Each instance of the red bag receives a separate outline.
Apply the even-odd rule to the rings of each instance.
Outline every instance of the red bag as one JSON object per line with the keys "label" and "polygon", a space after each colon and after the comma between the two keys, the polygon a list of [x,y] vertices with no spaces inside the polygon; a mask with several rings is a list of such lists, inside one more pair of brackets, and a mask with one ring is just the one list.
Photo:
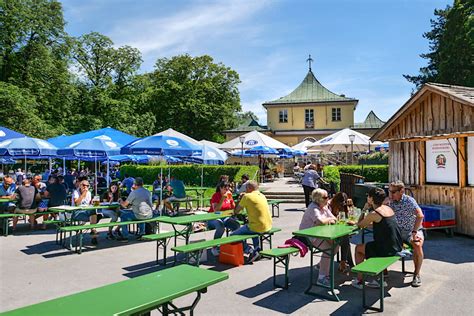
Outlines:
{"label": "red bag", "polygon": [[219,262],[236,266],[244,265],[243,246],[242,242],[234,242],[236,243],[225,244],[220,246]]}

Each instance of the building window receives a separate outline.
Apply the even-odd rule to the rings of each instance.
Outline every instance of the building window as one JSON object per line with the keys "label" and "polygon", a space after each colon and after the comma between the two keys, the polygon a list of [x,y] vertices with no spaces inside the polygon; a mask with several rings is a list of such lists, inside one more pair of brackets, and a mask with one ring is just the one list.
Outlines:
{"label": "building window", "polygon": [[341,108],[332,108],[332,121],[341,121]]}
{"label": "building window", "polygon": [[279,113],[279,123],[287,123],[288,121],[288,110],[286,109],[284,110],[280,110]]}
{"label": "building window", "polygon": [[305,109],[305,128],[314,128],[314,110],[312,109]]}

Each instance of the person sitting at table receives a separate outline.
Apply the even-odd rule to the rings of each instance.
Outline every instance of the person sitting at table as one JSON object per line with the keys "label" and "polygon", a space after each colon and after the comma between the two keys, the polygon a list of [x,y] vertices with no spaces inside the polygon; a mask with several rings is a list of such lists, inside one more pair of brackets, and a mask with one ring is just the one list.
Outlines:
{"label": "person sitting at table", "polygon": [[[111,182],[108,189],[102,196],[102,201],[108,203],[118,203],[120,199],[120,193],[117,182]],[[118,215],[117,211],[114,209],[102,209],[101,211],[102,215],[106,218],[110,218],[112,223],[113,222],[117,222],[119,216]],[[108,230],[107,238],[112,240],[116,239],[113,233],[113,227],[111,226]],[[116,232],[118,235],[119,229],[117,226]]]}
{"label": "person sitting at table", "polygon": [[[328,198],[329,200],[328,192],[323,189],[320,188],[313,190],[311,196],[312,200],[302,217],[299,227],[300,230],[310,228],[316,226],[334,224],[336,223],[336,217],[331,212],[328,207]],[[329,275],[332,258],[327,253],[323,253],[321,258],[318,279],[317,283],[321,285],[328,286],[330,285]],[[313,246],[322,249],[327,249],[332,247],[333,241],[319,239],[317,238],[310,238],[309,240]],[[339,249],[338,245],[334,251],[337,253]]]}
{"label": "person sitting at table", "polygon": [[[18,201],[18,207],[15,211],[16,214],[26,214],[29,216],[30,228],[34,230],[35,224],[35,218],[34,214],[37,210],[37,204],[40,199],[37,189],[31,183],[32,178],[27,176],[28,177],[24,177],[23,184],[22,186],[19,186],[15,192],[15,197]],[[13,217],[13,231],[16,230],[17,222],[18,224],[19,217]]]}
{"label": "person sitting at table", "polygon": [[[126,209],[121,211],[120,217],[121,221],[128,221],[149,219],[153,217],[151,194],[147,189],[143,188],[143,180],[140,176],[134,179],[133,189],[125,201],[121,201],[120,203],[123,208],[127,208],[131,207],[131,209]],[[123,242],[128,242],[128,225],[121,225],[122,235],[116,239]],[[138,234],[137,238],[139,241],[145,232],[145,223],[138,223]]]}
{"label": "person sitting at table", "polygon": [[[79,184],[78,189],[74,190],[71,201],[72,206],[86,206],[90,205],[92,200],[91,193],[89,190],[90,186],[89,182],[86,180],[82,180]],[[94,224],[98,223],[98,218],[96,210],[76,210],[73,213],[72,221],[86,222],[90,220],[90,224]],[[98,245],[98,235],[96,229],[91,229],[91,241],[92,245]]]}
{"label": "person sitting at table", "polygon": [[240,197],[240,195],[245,193],[246,191],[246,187],[249,180],[249,175],[247,174],[243,174],[241,177],[241,182],[236,191],[236,195],[237,193]]}
{"label": "person sitting at table", "polygon": [[[55,207],[59,206],[64,205],[67,198],[67,192],[65,186],[59,182],[59,177],[55,176],[50,176],[51,181],[44,191],[44,198],[48,199],[48,207]],[[43,216],[43,220],[47,220],[47,215]],[[53,218],[56,218],[56,214],[51,214]]]}
{"label": "person sitting at table", "polygon": [[172,214],[174,214],[173,209],[172,203],[175,202],[179,203],[180,200],[185,198],[186,197],[185,188],[183,181],[179,180],[172,176],[169,184],[167,188],[170,194],[170,196],[165,199],[164,200],[164,204],[167,210]]}
{"label": "person sitting at table", "polygon": [[[234,210],[234,214],[239,214],[244,208],[247,211],[248,223],[236,230],[230,235],[248,235],[264,233],[272,229],[272,218],[268,208],[268,203],[266,197],[258,190],[259,186],[256,181],[250,180],[247,184],[246,192]],[[260,245],[259,236],[252,238],[253,244],[253,249],[244,241],[243,243],[244,247],[244,251],[248,256],[248,263],[251,263],[259,259],[260,253],[259,255]]]}
{"label": "person sitting at table", "polygon": [[[346,218],[348,218],[348,207],[347,203],[348,199],[347,194],[343,192],[337,192],[333,197],[328,203],[328,206],[332,214],[337,218],[340,213],[344,213]],[[354,266],[354,262],[353,262],[349,240],[349,236],[346,236],[341,239],[340,245],[341,249],[341,260],[339,264],[339,271],[344,273],[349,272],[350,268]]]}
{"label": "person sitting at table", "polygon": [[[383,204],[386,197],[385,191],[380,188],[371,188],[368,193],[367,200],[368,204],[372,207],[373,211],[366,216],[362,216],[356,225],[360,228],[364,228],[372,224],[373,226],[374,241],[370,242],[366,244],[364,253],[356,252],[356,265],[364,261],[364,256],[366,260],[373,257],[387,257],[394,256],[402,250],[402,239],[393,208]],[[352,286],[362,290],[362,276],[359,274],[352,282]],[[377,283],[374,279],[370,285],[375,286]],[[355,223],[347,222],[351,224]]]}
{"label": "person sitting at table", "polygon": [[130,176],[127,174],[125,174],[125,177],[121,184],[122,189],[123,188],[126,188],[126,194],[130,194],[134,182],[134,178]]}
{"label": "person sitting at table", "polygon": [[156,204],[156,208],[157,210],[161,203],[160,198],[160,194],[162,195],[163,199],[167,198],[163,192],[167,187],[168,186],[168,182],[166,176],[162,181],[160,173],[159,175],[158,173],[157,178],[153,183],[153,188],[152,201],[157,203]]}
{"label": "person sitting at table", "polygon": [[[221,182],[218,186],[217,190],[212,196],[210,202],[210,207],[209,212],[219,212],[229,210],[233,210],[235,207],[235,203],[232,197],[232,194],[229,189],[229,182]],[[227,217],[227,218],[208,221],[207,225],[209,229],[215,229],[214,238],[215,239],[221,238],[226,228],[231,229],[229,230],[234,231],[240,227],[238,221],[231,217]],[[210,252],[215,256],[219,256],[219,251],[217,247],[213,247]]]}
{"label": "person sitting at table", "polygon": [[[2,183],[0,185],[0,198],[7,199],[11,200],[11,202],[6,202],[0,203],[0,214],[5,213],[12,213],[15,211],[16,205],[14,202],[14,194],[16,190],[16,185],[14,179],[9,175],[4,175]],[[0,228],[3,234],[4,225],[4,221],[8,221],[8,219],[0,218]]]}

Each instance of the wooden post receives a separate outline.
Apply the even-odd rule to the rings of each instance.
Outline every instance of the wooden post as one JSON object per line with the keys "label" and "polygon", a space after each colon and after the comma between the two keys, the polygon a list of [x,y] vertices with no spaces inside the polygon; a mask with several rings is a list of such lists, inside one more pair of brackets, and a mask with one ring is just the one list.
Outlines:
{"label": "wooden post", "polygon": [[467,155],[466,150],[466,139],[467,138],[463,137],[462,138],[458,138],[458,151],[457,155],[458,157],[459,179],[459,187],[461,188],[466,186],[467,184],[467,164],[466,159]]}

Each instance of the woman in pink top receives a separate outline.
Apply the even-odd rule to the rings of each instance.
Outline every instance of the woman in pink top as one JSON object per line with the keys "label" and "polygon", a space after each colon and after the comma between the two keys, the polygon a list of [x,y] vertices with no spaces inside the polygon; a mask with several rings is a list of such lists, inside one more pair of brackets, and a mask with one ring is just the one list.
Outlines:
{"label": "woman in pink top", "polygon": [[[220,182],[216,189],[216,191],[211,198],[209,212],[219,212],[227,210],[233,210],[235,207],[235,203],[232,197],[231,191],[229,190],[230,186],[228,182]],[[235,219],[231,217],[227,217],[227,218],[208,221],[207,225],[209,229],[215,229],[214,239],[221,238],[226,228],[230,229],[232,232],[240,227],[240,225]],[[213,255],[217,256],[219,252],[217,248],[212,248],[211,251]]]}
{"label": "woman in pink top", "polygon": [[[299,227],[300,230],[310,228],[316,226],[334,224],[336,223],[336,217],[333,215],[328,207],[328,191],[319,188],[312,191],[312,202],[308,207],[304,214]],[[331,259],[327,254],[323,254],[320,263],[319,274],[317,282],[322,285],[329,286],[329,274]],[[322,249],[327,249],[331,247],[332,241],[323,240],[316,238],[310,238],[310,242],[316,247]],[[339,246],[335,250],[337,253]]]}

